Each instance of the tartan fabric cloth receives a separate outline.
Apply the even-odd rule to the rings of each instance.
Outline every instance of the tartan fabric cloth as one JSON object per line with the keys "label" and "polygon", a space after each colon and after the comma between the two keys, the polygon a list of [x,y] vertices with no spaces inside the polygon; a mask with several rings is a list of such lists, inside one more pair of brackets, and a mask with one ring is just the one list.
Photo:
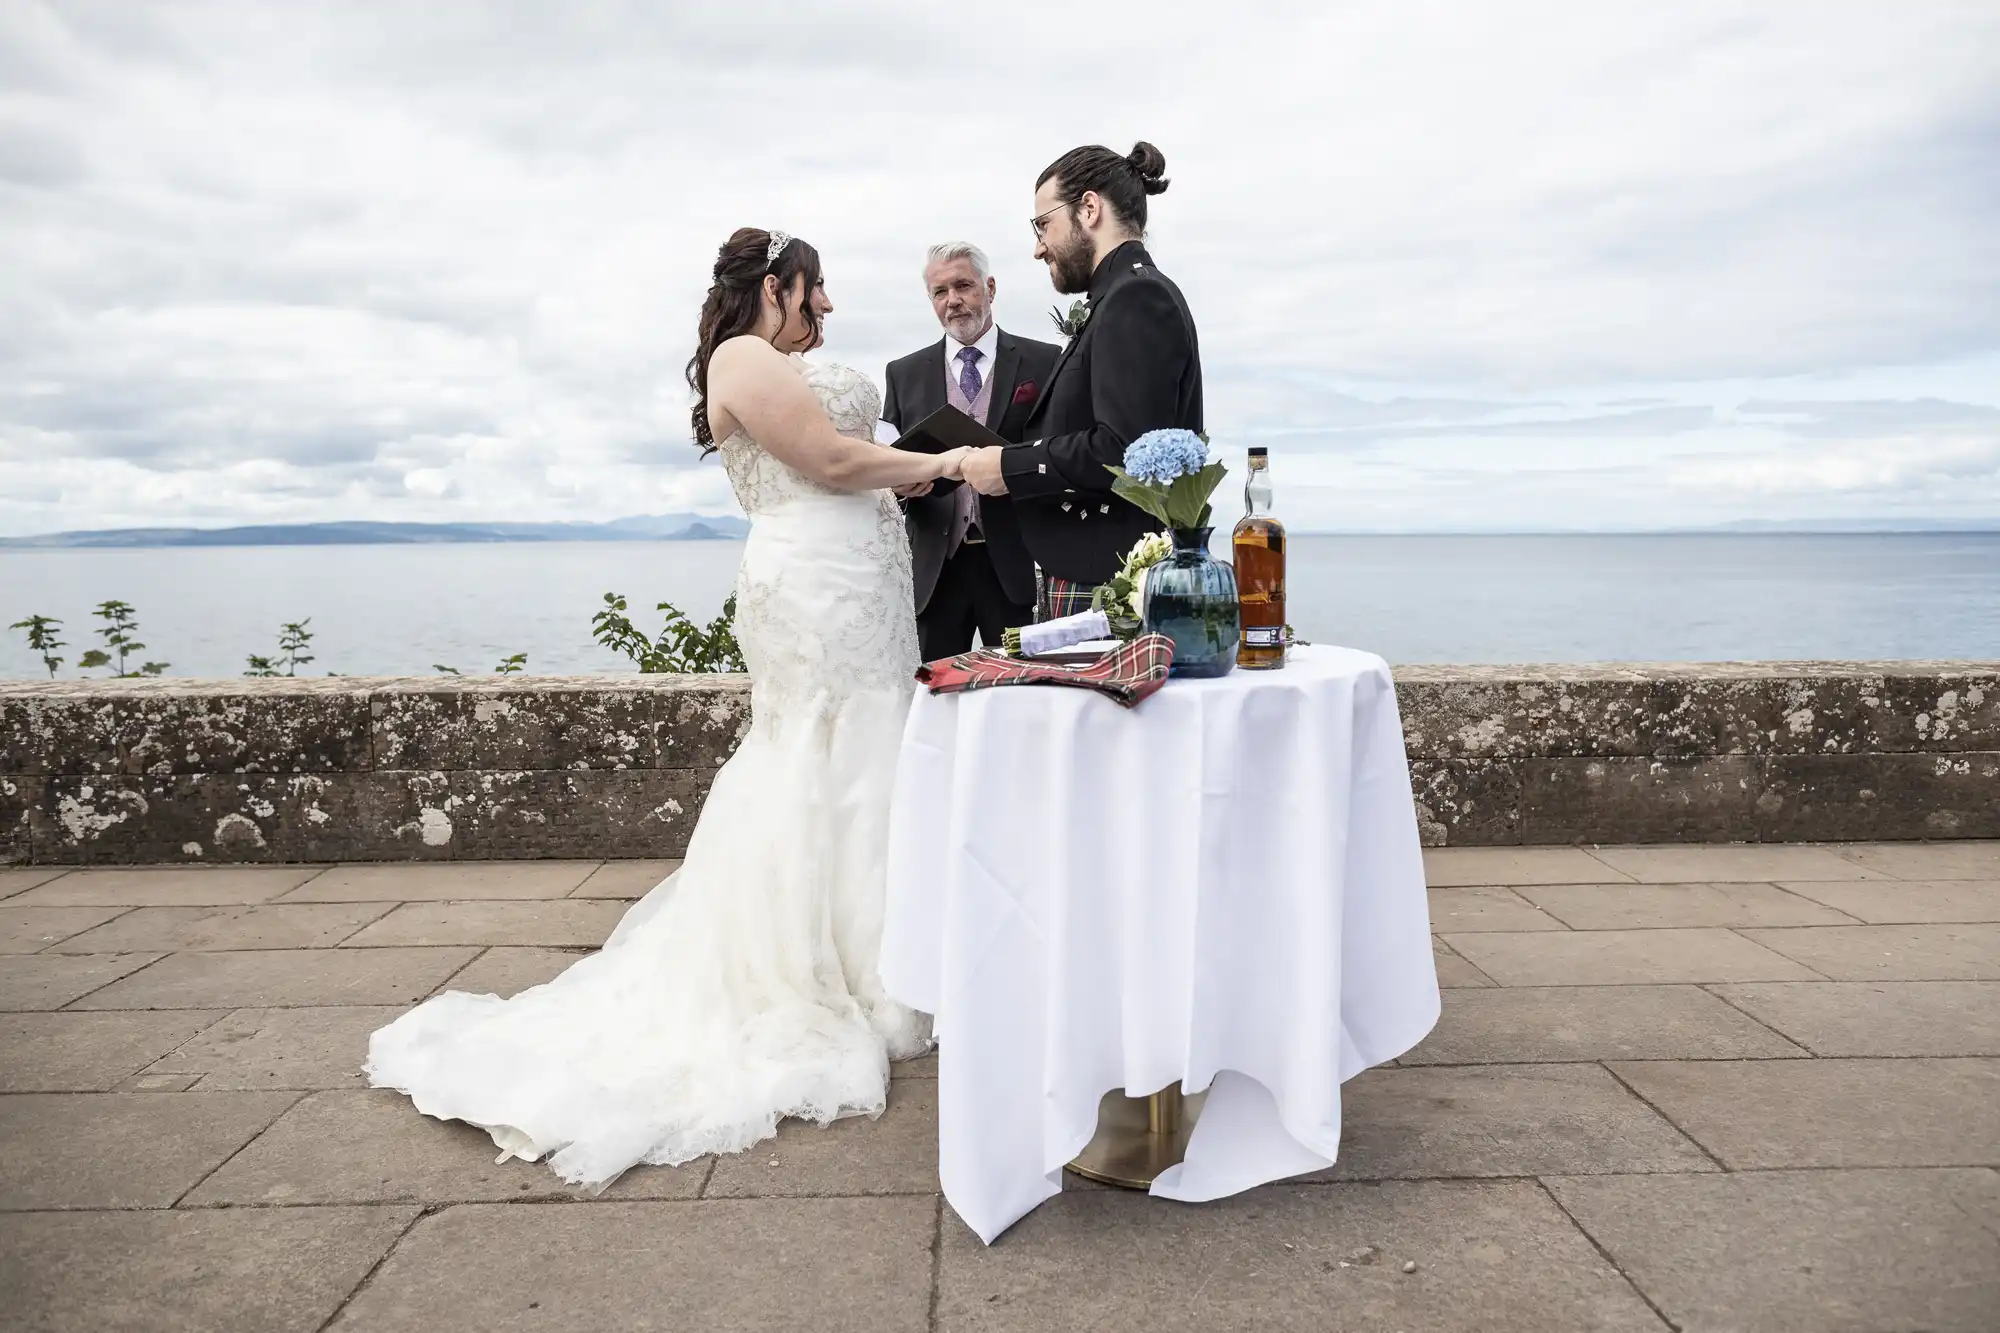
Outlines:
{"label": "tartan fabric cloth", "polygon": [[1069,666],[1012,657],[998,650],[980,649],[919,667],[917,678],[934,694],[952,693],[1010,685],[1057,685],[1093,689],[1129,708],[1159,689],[1168,676],[1173,654],[1172,641],[1159,634],[1145,634],[1085,665]]}
{"label": "tartan fabric cloth", "polygon": [[1051,575],[1042,575],[1042,593],[1037,609],[1037,620],[1043,622],[1090,610],[1093,595],[1098,585],[1078,582]]}

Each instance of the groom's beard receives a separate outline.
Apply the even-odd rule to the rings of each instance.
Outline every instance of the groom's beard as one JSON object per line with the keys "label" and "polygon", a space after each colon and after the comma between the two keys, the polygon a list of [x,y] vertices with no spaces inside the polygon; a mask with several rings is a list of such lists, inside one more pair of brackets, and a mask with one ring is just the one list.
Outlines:
{"label": "groom's beard", "polygon": [[1095,267],[1093,247],[1088,236],[1079,232],[1068,246],[1053,252],[1050,261],[1051,278],[1056,291],[1061,294],[1083,294],[1089,291]]}

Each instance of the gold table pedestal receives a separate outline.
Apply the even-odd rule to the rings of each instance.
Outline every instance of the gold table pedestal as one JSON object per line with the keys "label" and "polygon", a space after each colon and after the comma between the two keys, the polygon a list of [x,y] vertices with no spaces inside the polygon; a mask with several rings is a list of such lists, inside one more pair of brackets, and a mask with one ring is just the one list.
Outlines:
{"label": "gold table pedestal", "polygon": [[1203,1096],[1184,1097],[1179,1082],[1147,1097],[1133,1098],[1114,1091],[1101,1102],[1097,1132],[1080,1155],[1066,1169],[1088,1179],[1123,1188],[1147,1189],[1162,1172],[1182,1161]]}

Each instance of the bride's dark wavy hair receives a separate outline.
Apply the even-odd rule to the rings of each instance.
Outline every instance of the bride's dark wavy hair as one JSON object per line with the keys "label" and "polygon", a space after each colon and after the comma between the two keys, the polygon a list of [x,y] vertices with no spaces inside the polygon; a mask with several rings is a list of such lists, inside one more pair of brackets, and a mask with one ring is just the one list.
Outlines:
{"label": "bride's dark wavy hair", "polygon": [[704,456],[716,450],[707,408],[708,365],[715,349],[726,340],[752,331],[761,316],[762,280],[767,274],[777,276],[781,298],[801,276],[800,311],[816,342],[820,331],[820,318],[813,306],[813,295],[821,280],[820,254],[808,243],[793,237],[772,263],[765,260],[772,233],[762,228],[740,228],[720,247],[712,274],[713,280],[700,311],[697,349],[685,368],[687,381],[696,396],[691,414],[694,440]]}

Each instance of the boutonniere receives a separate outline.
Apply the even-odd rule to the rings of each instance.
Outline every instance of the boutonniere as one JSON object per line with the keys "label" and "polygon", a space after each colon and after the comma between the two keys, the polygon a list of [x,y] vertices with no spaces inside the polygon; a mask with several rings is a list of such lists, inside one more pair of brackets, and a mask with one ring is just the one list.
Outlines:
{"label": "boutonniere", "polygon": [[1081,331],[1090,314],[1090,308],[1086,299],[1074,302],[1066,315],[1057,308],[1052,308],[1051,316],[1059,331],[1065,339],[1072,339]]}

